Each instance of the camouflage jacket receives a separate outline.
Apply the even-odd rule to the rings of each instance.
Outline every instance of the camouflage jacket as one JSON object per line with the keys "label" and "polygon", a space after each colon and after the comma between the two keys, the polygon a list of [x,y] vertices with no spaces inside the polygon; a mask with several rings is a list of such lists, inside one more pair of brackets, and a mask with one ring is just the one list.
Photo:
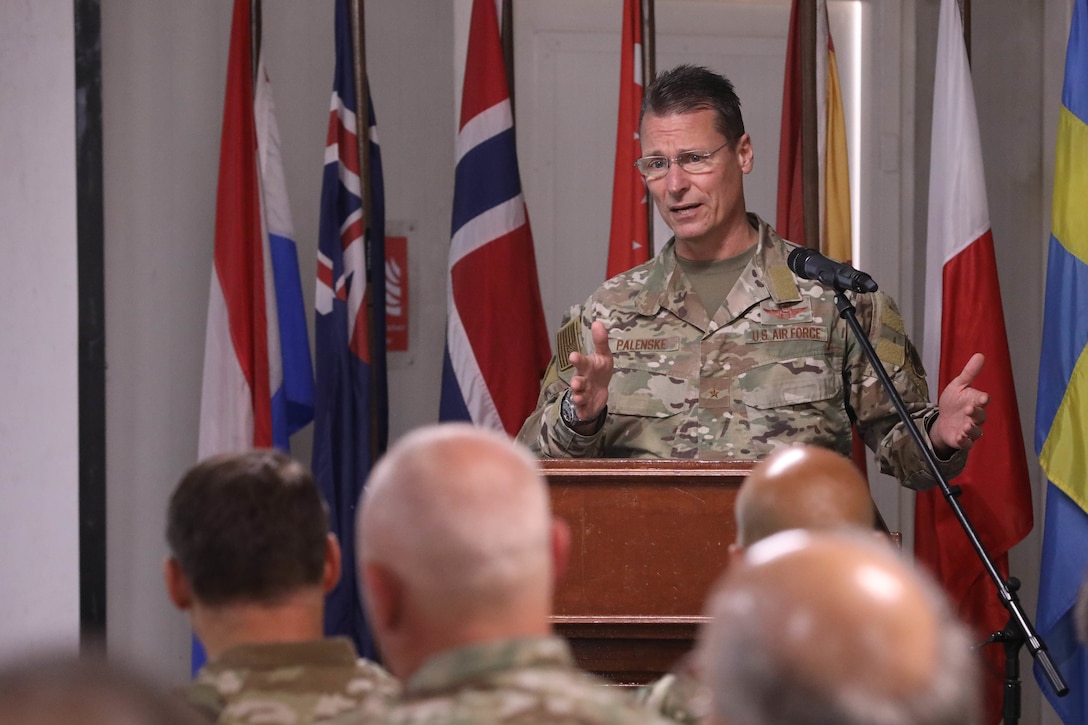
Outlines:
{"label": "camouflage jacket", "polygon": [[639,688],[636,692],[636,701],[652,711],[663,715],[670,720],[683,725],[696,725],[703,722],[708,722],[711,712],[711,696],[709,690],[691,675],[683,673],[669,673],[655,681]]}
{"label": "camouflage jacket", "polygon": [[[786,257],[795,246],[781,239],[765,221],[749,214],[760,235],[756,253],[718,311],[708,314],[676,260],[673,240],[654,259],[604,283],[558,332],[556,353],[543,382],[537,409],[524,424],[518,438],[538,455],[548,457],[591,457],[757,459],[786,443],[807,442],[851,454],[851,419],[855,417],[866,445],[876,452],[881,469],[911,488],[924,489],[935,484],[921,453],[900,421],[866,356],[834,304],[834,291],[792,275]],[[938,411],[930,402],[924,371],[895,303],[879,292],[848,296],[856,307],[857,317],[928,443],[927,431]],[[592,350],[590,324],[597,319],[606,323],[614,356],[614,370],[609,389],[608,414],[601,430],[590,436],[580,436],[560,421],[560,400],[576,370],[566,361],[571,350]],[[959,452],[942,466],[948,478],[962,471],[967,453]]]}
{"label": "camouflage jacket", "polygon": [[377,704],[366,704],[360,714],[342,716],[336,723],[386,723],[392,725],[427,725],[475,723],[568,724],[593,725],[639,723],[662,725],[668,722],[636,704],[628,695],[576,669],[567,644],[559,638],[509,640],[475,645],[445,652],[431,658],[406,682],[402,697],[384,710]]}
{"label": "camouflage jacket", "polygon": [[323,721],[355,708],[365,701],[391,698],[399,692],[399,683],[378,664],[357,657],[350,639],[339,637],[307,642],[241,645],[228,650],[201,669],[193,682],[179,692],[182,698],[211,721],[222,723],[302,724]]}

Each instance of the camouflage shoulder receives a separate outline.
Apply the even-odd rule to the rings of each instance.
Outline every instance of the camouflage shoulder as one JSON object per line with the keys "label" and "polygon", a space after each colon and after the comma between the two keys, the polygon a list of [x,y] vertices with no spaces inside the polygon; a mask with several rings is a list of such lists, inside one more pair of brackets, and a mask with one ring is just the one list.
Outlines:
{"label": "camouflage shoulder", "polygon": [[366,695],[370,697],[389,698],[399,696],[401,689],[401,684],[390,672],[380,665],[372,661],[361,658],[356,662],[357,675],[348,686],[349,693],[355,695]]}
{"label": "camouflage shoulder", "polygon": [[709,693],[696,679],[683,674],[668,674],[656,681],[638,689],[636,696],[637,701],[654,714],[665,717],[671,722],[691,725],[702,722],[709,713]]}
{"label": "camouflage shoulder", "polygon": [[904,320],[895,303],[889,296],[879,292],[873,295],[873,324],[874,346],[881,361],[886,365],[902,370],[915,388],[920,392],[923,397],[928,398],[928,384],[925,371],[918,352],[906,332]]}
{"label": "camouflage shoulder", "polygon": [[170,696],[196,715],[201,719],[208,722],[217,722],[227,703],[225,699],[216,688],[207,683],[197,681],[170,691]]}

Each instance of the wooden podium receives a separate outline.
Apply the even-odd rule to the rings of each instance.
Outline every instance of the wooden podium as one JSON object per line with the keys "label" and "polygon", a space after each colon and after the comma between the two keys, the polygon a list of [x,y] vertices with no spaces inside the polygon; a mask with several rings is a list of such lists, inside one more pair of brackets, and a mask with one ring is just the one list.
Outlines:
{"label": "wooden podium", "polygon": [[540,464],[548,480],[554,514],[568,522],[572,533],[570,563],[556,591],[554,623],[558,634],[569,640],[580,667],[622,684],[642,684],[668,671],[691,648],[701,621],[705,596],[728,562],[728,547],[735,539],[734,504],[738,489],[754,462],[611,459],[543,459]]}

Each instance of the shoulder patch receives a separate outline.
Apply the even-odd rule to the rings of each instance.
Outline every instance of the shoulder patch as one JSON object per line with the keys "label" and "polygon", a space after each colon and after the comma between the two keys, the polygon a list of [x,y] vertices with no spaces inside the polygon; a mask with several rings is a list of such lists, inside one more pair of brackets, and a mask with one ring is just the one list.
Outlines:
{"label": "shoulder patch", "polygon": [[801,297],[792,272],[783,264],[775,264],[767,269],[767,280],[771,295],[777,303],[800,301]]}
{"label": "shoulder patch", "polygon": [[906,348],[906,362],[905,369],[908,375],[914,384],[926,399],[930,398],[926,376],[922,362],[915,347],[908,341]]}
{"label": "shoulder patch", "polygon": [[897,310],[888,305],[882,305],[881,314],[881,322],[884,326],[888,327],[901,335],[905,335],[905,329],[902,317]]}
{"label": "shoulder patch", "polygon": [[569,360],[570,352],[581,352],[580,335],[581,321],[580,317],[575,316],[562,326],[556,334],[556,361],[559,372],[565,372],[574,367]]}

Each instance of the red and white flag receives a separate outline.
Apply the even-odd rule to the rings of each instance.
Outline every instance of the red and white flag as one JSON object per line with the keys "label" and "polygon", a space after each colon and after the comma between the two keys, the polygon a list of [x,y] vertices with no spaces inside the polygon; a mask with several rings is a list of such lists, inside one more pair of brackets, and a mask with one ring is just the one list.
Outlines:
{"label": "red and white flag", "polygon": [[642,38],[641,0],[624,0],[619,105],[612,205],[612,217],[606,277],[610,278],[649,260],[649,254],[646,188],[641,175],[633,164],[641,155],[639,136],[639,118],[643,95]]}
{"label": "red and white flag", "polygon": [[[986,363],[974,386],[990,394],[985,434],[972,448],[965,471],[953,482],[964,490],[960,501],[1003,577],[1008,577],[1008,551],[1031,530],[1033,519],[1030,485],[1011,366],[988,211],[976,109],[960,14],[955,0],[941,0],[933,111],[927,243],[925,332],[923,350],[926,369],[936,376],[934,392],[943,390],[976,351],[985,354]],[[915,521],[915,557],[937,575],[963,619],[976,629],[980,639],[1004,627],[1009,617],[971,544],[938,490],[918,494]],[[999,721],[1005,655],[999,644],[984,648],[989,722]]]}

